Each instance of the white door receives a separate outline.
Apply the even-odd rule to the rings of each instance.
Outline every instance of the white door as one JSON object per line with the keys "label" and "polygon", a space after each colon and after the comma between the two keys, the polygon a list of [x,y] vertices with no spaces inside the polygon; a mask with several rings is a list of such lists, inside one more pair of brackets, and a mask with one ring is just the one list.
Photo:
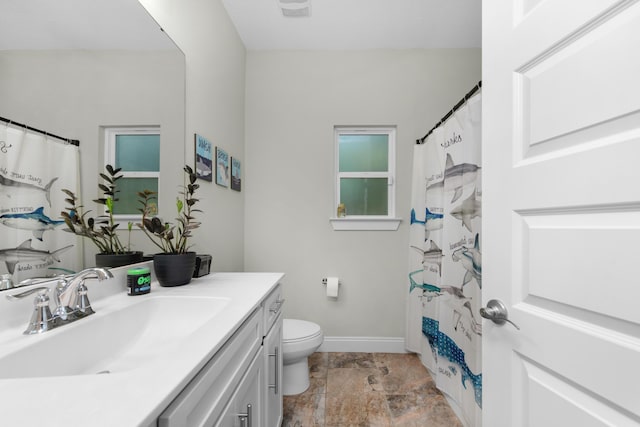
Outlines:
{"label": "white door", "polygon": [[483,5],[483,251],[483,306],[493,299],[504,301],[510,320],[520,327],[483,320],[483,423],[484,427],[617,426],[640,425],[640,1],[584,0],[484,0]]}

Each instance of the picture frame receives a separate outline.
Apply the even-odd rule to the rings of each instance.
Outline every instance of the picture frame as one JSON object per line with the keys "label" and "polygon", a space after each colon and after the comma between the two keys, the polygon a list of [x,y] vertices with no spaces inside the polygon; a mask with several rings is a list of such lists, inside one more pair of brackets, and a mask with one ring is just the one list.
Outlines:
{"label": "picture frame", "polygon": [[230,189],[237,191],[241,191],[241,185],[242,181],[241,174],[241,161],[235,157],[231,157],[231,176]]}
{"label": "picture frame", "polygon": [[212,143],[202,136],[196,133],[194,134],[195,162],[194,169],[195,169],[197,178],[211,182],[213,179],[213,170]]}
{"label": "picture frame", "polygon": [[228,187],[230,179],[229,178],[229,156],[227,152],[223,149],[219,147],[216,147],[216,184],[224,187]]}

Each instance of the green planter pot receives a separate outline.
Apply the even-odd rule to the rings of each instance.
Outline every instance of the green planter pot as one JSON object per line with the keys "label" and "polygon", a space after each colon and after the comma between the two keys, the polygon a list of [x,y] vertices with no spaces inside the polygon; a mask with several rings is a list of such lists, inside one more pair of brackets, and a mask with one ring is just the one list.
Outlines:
{"label": "green planter pot", "polygon": [[196,252],[188,252],[183,254],[172,254],[160,253],[154,255],[153,260],[155,276],[161,286],[166,287],[180,286],[189,284],[194,273],[196,258]]}
{"label": "green planter pot", "polygon": [[118,267],[138,263],[143,261],[143,253],[139,251],[134,252],[130,252],[119,254],[108,254],[100,253],[95,255],[95,259],[96,267]]}

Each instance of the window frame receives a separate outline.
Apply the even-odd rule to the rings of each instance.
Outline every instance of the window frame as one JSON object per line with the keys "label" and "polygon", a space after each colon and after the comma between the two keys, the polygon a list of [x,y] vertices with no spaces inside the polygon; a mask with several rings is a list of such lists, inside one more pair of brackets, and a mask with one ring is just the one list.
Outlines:
{"label": "window frame", "polygon": [[[334,207],[330,221],[334,230],[397,230],[400,220],[396,215],[396,140],[397,128],[393,126],[334,126],[334,150],[335,156],[334,161],[335,165],[334,180]],[[388,187],[387,196],[387,215],[349,215],[348,209],[345,217],[337,217],[337,208],[340,202],[340,181],[344,178],[386,178]],[[379,135],[386,134],[388,138],[388,151],[387,158],[388,166],[386,172],[340,172],[339,168],[340,154],[340,135]]]}
{"label": "window frame", "polygon": [[[157,135],[161,138],[160,126],[139,126],[135,127],[104,127],[104,162],[103,169],[108,163],[115,167],[116,155],[116,139],[118,135]],[[120,172],[123,178],[153,178],[157,179],[159,190],[160,186],[160,171],[123,171]],[[115,221],[121,223],[141,219],[141,214],[130,213],[132,214],[114,214],[113,216]],[[106,214],[106,205],[103,209],[103,214]]]}

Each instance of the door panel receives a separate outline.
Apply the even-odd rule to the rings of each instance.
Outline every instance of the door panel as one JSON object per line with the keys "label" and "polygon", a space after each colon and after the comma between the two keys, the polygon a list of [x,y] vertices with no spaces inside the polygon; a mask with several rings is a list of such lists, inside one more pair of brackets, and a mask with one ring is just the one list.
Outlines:
{"label": "door panel", "polygon": [[[522,113],[521,137],[525,146],[532,146],[640,110],[640,97],[629,96],[627,88],[632,87],[640,74],[640,63],[628,60],[628,54],[619,53],[640,45],[640,10],[636,8],[617,9],[618,13],[608,15],[608,19],[591,24],[581,29],[580,33],[563,42],[561,46],[544,52],[523,65],[515,64],[516,70],[517,97],[520,105],[515,105]],[[592,66],[593,58],[597,58],[598,66]],[[580,114],[566,114],[570,111],[580,111]]]}
{"label": "door panel", "polygon": [[[637,415],[640,386],[637,381],[637,364],[639,347],[629,336],[606,327],[600,326],[595,323],[564,314],[564,306],[557,304],[550,304],[541,299],[533,298],[527,301],[513,306],[514,317],[517,315],[520,320],[515,322],[522,328],[518,333],[528,336],[512,349],[515,364],[537,366],[559,380],[571,385],[571,389],[584,390],[594,394],[599,400],[622,412],[628,411]],[[522,394],[520,403],[526,410],[527,396]],[[536,424],[513,424],[513,426],[536,426]],[[558,419],[567,422],[571,421],[571,417]],[[528,370],[524,369],[523,374],[529,374]],[[549,410],[556,410],[552,405]],[[484,407],[485,410],[495,409]],[[560,417],[564,414],[556,413]]]}
{"label": "door panel", "polygon": [[525,392],[530,402],[529,412],[532,425],[558,426],[558,417],[556,411],[548,408],[558,408],[560,412],[567,414],[571,421],[568,425],[584,427],[598,427],[631,425],[633,421],[619,412],[613,410],[607,405],[594,398],[588,390],[580,389],[540,367],[523,361],[523,366],[526,371],[527,384]]}
{"label": "door panel", "polygon": [[640,265],[640,90],[640,1],[520,1],[502,0],[483,3],[483,228],[486,234],[483,252],[483,303],[495,298],[505,302],[510,319],[522,329],[485,321],[483,328],[483,424],[487,427],[640,425],[640,281],[636,266]]}
{"label": "door panel", "polygon": [[[634,277],[637,271],[637,264],[624,261],[624,254],[634,253],[640,240],[640,212],[599,212],[595,213],[540,215],[523,217],[523,247],[522,271],[529,271],[528,275],[520,278],[526,296],[532,295],[631,322],[640,323],[640,311],[637,304],[640,299],[640,286],[629,286],[629,278]],[[624,298],[602,298],[609,294],[624,295]],[[599,242],[595,248],[593,242]]]}
{"label": "door panel", "polygon": [[[543,0],[526,7],[521,7],[522,0],[513,0],[509,5],[509,11],[508,15],[500,13],[505,17],[504,24],[509,26],[510,38],[505,41],[509,46],[513,71],[534,60],[552,52],[590,23],[601,19],[611,12],[613,7],[623,2],[613,0],[583,0],[578,2],[570,1],[555,1]],[[493,5],[483,5],[484,10],[493,11]],[[494,14],[491,18],[498,16]],[[531,37],[532,33],[536,37]]]}

